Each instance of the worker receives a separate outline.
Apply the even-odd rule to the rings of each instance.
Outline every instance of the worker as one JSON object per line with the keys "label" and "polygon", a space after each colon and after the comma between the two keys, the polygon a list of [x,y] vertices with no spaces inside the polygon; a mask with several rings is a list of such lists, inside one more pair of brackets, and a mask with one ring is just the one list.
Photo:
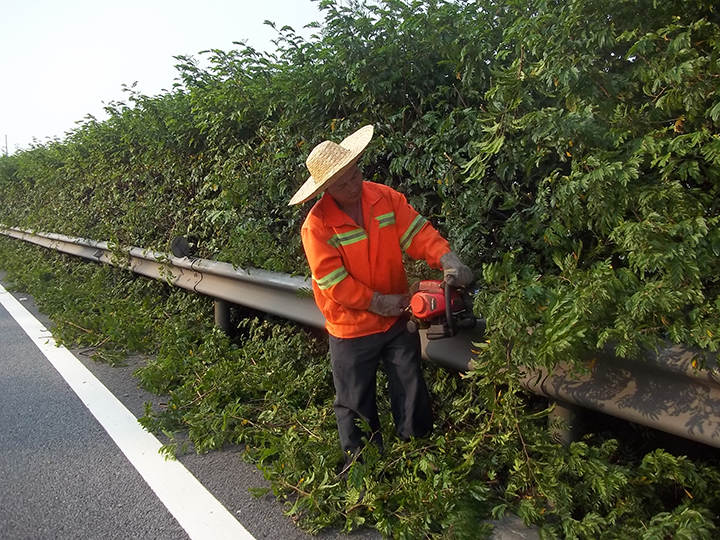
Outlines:
{"label": "worker", "polygon": [[[448,242],[421,216],[409,205],[404,195],[386,185],[365,181],[357,162],[373,137],[373,125],[366,125],[340,142],[324,141],[312,150],[305,162],[311,176],[290,200],[290,205],[303,203],[325,192],[310,211],[301,229],[302,242],[312,275],[314,298],[325,319],[328,332],[332,371],[336,395],[334,407],[341,446],[347,466],[360,456],[365,440],[373,442],[382,453],[383,445],[376,402],[376,374],[381,359],[386,371],[392,413],[397,433],[402,440],[429,435],[433,427],[433,417],[428,389],[422,374],[420,339],[418,333],[408,331],[405,313],[409,303],[407,278],[403,263],[403,251],[415,259],[424,259],[433,268],[443,270],[445,280],[452,286],[467,286],[473,281],[472,273],[451,250]],[[368,434],[360,426],[359,420],[366,421],[372,431]]]}

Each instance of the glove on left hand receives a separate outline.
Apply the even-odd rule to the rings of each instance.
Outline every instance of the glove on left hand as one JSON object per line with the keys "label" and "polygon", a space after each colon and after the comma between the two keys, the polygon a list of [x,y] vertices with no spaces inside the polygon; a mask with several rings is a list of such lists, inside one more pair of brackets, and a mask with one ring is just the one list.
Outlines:
{"label": "glove on left hand", "polygon": [[385,295],[375,292],[371,301],[368,311],[383,316],[389,317],[401,315],[405,309],[409,304],[409,295],[403,295],[391,294]]}
{"label": "glove on left hand", "polygon": [[450,286],[457,287],[463,287],[472,283],[474,279],[472,272],[467,266],[463,264],[459,257],[453,252],[448,252],[439,259],[444,272],[444,279]]}

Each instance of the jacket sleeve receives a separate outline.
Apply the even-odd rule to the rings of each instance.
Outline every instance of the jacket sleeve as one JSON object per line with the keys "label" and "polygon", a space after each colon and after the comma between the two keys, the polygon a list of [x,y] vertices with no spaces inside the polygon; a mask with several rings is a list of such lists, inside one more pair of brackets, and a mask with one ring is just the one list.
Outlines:
{"label": "jacket sleeve", "polygon": [[440,258],[451,250],[448,241],[442,237],[438,231],[408,203],[404,195],[394,190],[393,195],[393,204],[401,248],[410,256],[416,260],[424,259],[431,268],[440,269]]}
{"label": "jacket sleeve", "polygon": [[374,293],[372,289],[352,277],[344,266],[339,250],[331,245],[314,223],[311,221],[303,226],[301,233],[303,245],[315,285],[323,296],[347,308],[362,310],[367,310],[369,306]]}

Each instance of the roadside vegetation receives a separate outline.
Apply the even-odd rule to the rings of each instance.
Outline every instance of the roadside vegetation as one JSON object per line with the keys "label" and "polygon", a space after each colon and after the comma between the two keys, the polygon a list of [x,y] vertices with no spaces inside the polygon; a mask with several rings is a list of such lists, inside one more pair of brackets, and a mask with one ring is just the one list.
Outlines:
{"label": "roadside vegetation", "polygon": [[[479,344],[472,371],[464,375],[425,365],[438,419],[434,435],[418,442],[390,441],[384,456],[370,455],[341,480],[326,340],[321,332],[241,309],[236,310],[237,332],[227,337],[213,327],[211,301],[115,269],[78,261],[0,237],[0,267],[14,285],[35,295],[62,342],[94,348],[99,359],[121,361],[124,350],[147,352],[150,360],[137,374],[144,387],[167,397],[165,407],[149,404],[142,424],[167,433],[188,432],[194,449],[203,453],[231,443],[246,445],[245,457],[257,463],[297,524],[307,529],[375,527],[389,538],[477,538],[489,532],[479,521],[511,512],[540,527],[542,538],[619,539],[716,538],[720,524],[720,470],[716,459],[695,459],[643,444],[633,448],[600,426],[565,448],[548,435],[548,404],[524,393],[519,382],[522,366],[549,367],[568,361],[590,370],[582,360],[606,345],[625,359],[676,342],[716,355],[720,338],[720,14],[712,2],[699,0],[435,1],[385,0],[371,3],[320,1],[325,17],[309,42],[278,26],[276,54],[260,53],[247,46],[177,58],[178,83],[164,95],[144,96],[127,87],[127,100],[107,106],[108,120],[86,118],[67,136],[0,159],[0,224],[167,251],[176,234],[196,237],[197,256],[281,272],[308,274],[298,232],[309,206],[287,207],[287,201],[305,179],[304,157],[323,138],[339,139],[368,122],[377,132],[362,161],[367,178],[396,187],[449,238],[454,249],[475,270],[481,289],[475,307],[488,321],[487,341]],[[383,427],[392,433],[389,404],[382,402]]]}

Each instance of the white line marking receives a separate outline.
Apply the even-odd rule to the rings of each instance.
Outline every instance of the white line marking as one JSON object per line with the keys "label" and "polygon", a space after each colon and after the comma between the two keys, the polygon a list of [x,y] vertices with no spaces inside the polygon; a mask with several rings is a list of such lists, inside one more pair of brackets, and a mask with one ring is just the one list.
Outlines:
{"label": "white line marking", "polygon": [[0,303],[16,321],[84,403],[162,502],[193,540],[256,540],[216,498],[178,461],[167,460],[159,454],[161,445],[157,438],[142,428],[133,414],[65,347],[59,347],[40,322],[0,285]]}

